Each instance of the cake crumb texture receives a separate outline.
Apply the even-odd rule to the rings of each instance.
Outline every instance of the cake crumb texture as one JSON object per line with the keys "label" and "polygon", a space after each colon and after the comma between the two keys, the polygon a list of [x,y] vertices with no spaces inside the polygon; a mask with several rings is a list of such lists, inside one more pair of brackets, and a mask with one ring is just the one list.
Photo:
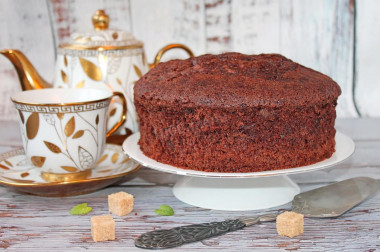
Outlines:
{"label": "cake crumb texture", "polygon": [[338,85],[329,77],[313,70],[300,65],[278,54],[247,55],[236,53],[227,53],[219,55],[205,55],[185,60],[174,60],[160,64],[145,75],[135,84],[134,99],[140,122],[140,147],[144,154],[160,162],[182,168],[210,172],[254,172],[299,167],[315,163],[331,157],[335,150],[335,124],[337,99],[341,91]]}

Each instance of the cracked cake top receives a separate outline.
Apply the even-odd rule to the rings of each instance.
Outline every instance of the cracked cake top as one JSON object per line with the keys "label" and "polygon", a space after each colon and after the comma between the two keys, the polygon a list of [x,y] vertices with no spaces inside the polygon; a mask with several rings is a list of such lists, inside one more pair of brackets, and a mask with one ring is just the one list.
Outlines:
{"label": "cracked cake top", "polygon": [[330,77],[294,62],[278,54],[245,55],[238,53],[226,53],[218,55],[208,54],[184,60],[173,60],[159,64],[140,79],[134,88],[135,98],[140,98],[148,100],[155,100],[157,106],[169,106],[178,105],[184,107],[216,107],[235,108],[256,107],[309,106],[327,103],[337,99],[341,92],[340,87]]}

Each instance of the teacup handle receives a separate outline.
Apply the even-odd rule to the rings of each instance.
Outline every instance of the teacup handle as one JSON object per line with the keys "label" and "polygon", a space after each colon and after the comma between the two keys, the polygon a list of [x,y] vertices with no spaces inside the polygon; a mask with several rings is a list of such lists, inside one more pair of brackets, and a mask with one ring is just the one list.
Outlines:
{"label": "teacup handle", "polygon": [[126,120],[127,106],[126,100],[124,95],[120,92],[113,92],[113,96],[118,96],[122,101],[123,110],[121,116],[120,120],[106,133],[106,138],[107,138],[111,135],[122,125],[123,125]]}
{"label": "teacup handle", "polygon": [[194,57],[194,55],[190,48],[182,44],[170,44],[164,47],[156,54],[153,64],[149,64],[149,69],[150,69],[156,66],[160,61],[163,55],[168,51],[172,49],[176,49],[177,48],[182,49],[186,51],[190,57]]}

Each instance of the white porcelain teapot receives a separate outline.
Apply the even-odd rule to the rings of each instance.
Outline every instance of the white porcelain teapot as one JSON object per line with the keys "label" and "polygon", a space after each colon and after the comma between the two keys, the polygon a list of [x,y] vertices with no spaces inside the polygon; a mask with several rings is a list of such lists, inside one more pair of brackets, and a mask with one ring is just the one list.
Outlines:
{"label": "white porcelain teapot", "polygon": [[[127,108],[126,121],[123,128],[128,133],[134,132],[138,131],[138,126],[137,117],[133,101],[133,88],[136,81],[152,67],[159,63],[162,55],[167,51],[174,48],[179,48],[184,49],[192,58],[193,54],[189,48],[181,44],[171,44],[161,49],[158,53],[153,64],[148,64],[144,52],[143,43],[137,40],[129,33],[125,31],[108,29],[109,21],[108,15],[102,10],[98,10],[92,18],[94,27],[94,31],[82,33],[73,33],[68,43],[59,45],[55,71],[54,80],[53,84],[48,83],[40,76],[26,57],[18,50],[7,49],[0,52],[8,58],[14,65],[17,71],[23,90],[54,87],[61,88],[69,87],[82,88],[93,88],[108,89],[123,93],[127,101]],[[119,119],[122,112],[122,107],[121,103],[114,102],[111,106],[108,125],[111,127]]]}

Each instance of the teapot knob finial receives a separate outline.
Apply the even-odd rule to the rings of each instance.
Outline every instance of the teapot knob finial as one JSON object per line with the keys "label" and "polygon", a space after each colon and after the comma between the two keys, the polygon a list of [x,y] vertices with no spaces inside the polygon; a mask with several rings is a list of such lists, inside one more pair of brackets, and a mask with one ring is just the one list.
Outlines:
{"label": "teapot knob finial", "polygon": [[105,12],[104,10],[97,10],[95,14],[92,17],[92,22],[94,26],[95,30],[104,30],[108,29],[109,23],[109,17]]}

